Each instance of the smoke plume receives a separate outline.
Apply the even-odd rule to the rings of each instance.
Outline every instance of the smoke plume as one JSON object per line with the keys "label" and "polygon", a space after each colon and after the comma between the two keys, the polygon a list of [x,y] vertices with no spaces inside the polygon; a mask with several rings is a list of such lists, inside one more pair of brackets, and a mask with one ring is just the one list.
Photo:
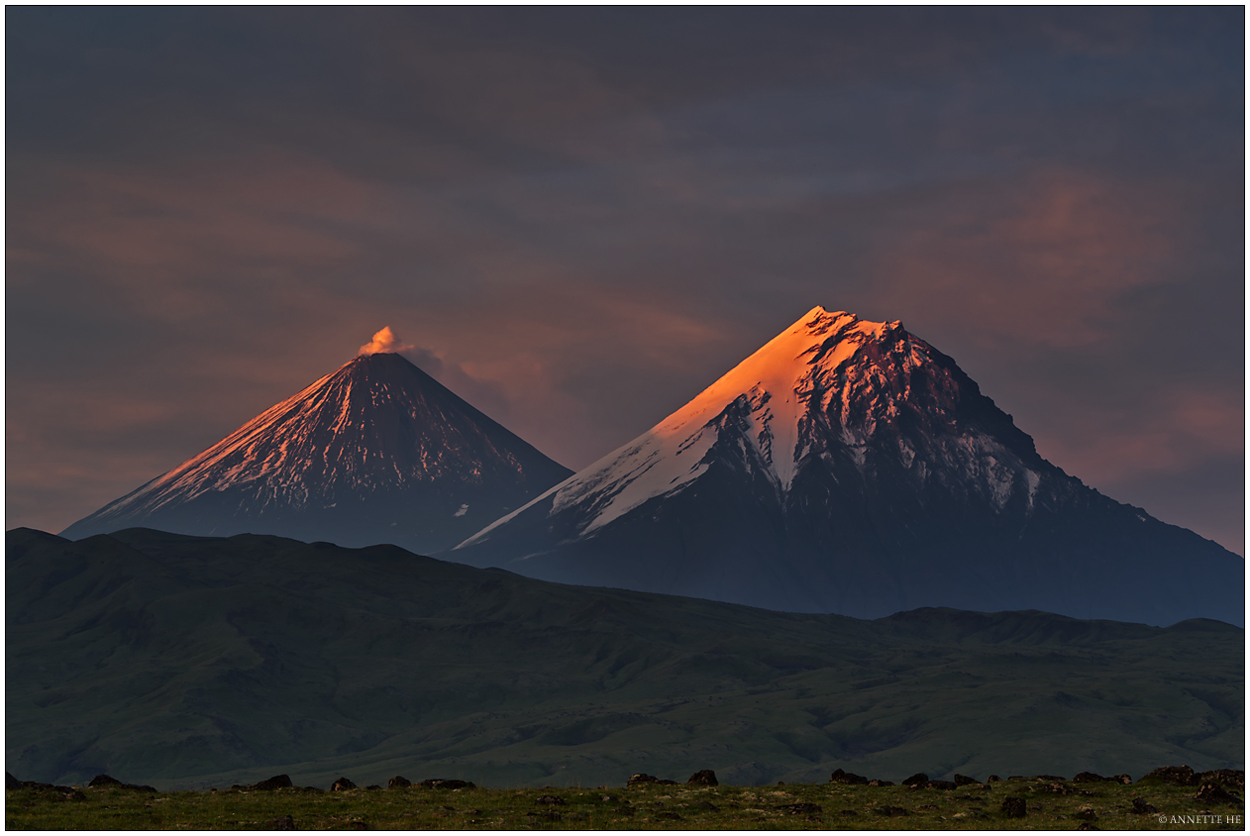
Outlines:
{"label": "smoke plume", "polygon": [[414,347],[414,346],[402,343],[390,327],[386,326],[374,334],[371,342],[361,347],[357,355],[370,355],[378,353],[397,353]]}

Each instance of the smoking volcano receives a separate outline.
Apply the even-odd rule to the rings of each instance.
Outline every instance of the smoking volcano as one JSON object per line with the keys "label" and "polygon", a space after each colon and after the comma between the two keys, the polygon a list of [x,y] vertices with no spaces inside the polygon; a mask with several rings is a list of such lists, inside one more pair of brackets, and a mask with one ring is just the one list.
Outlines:
{"label": "smoking volcano", "polygon": [[467,403],[400,355],[388,351],[399,343],[388,329],[382,329],[355,359],[255,418],[199,455],[67,528],[62,534],[71,539],[138,526],[185,534],[223,536],[246,532],[282,535],[305,541],[328,541],[349,547],[389,542],[423,554],[449,548],[483,526],[527,502],[571,473]]}

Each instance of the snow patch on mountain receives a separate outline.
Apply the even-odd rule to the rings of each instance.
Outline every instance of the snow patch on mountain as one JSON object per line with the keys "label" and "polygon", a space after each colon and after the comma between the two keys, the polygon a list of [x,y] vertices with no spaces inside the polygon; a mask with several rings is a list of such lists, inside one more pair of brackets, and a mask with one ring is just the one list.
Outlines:
{"label": "snow patch on mountain", "polygon": [[[818,305],[641,437],[617,449],[529,504],[533,506],[553,496],[550,515],[578,506],[585,521],[578,533],[586,537],[653,498],[675,494],[693,485],[709,466],[708,453],[732,426],[752,447],[741,451],[749,468],[758,462],[780,497],[790,490],[799,466],[812,451],[813,426],[819,412],[835,408],[842,418],[842,437],[861,470],[866,464],[865,440],[875,426],[875,420],[857,421],[853,402],[863,389],[882,382],[880,373],[863,382],[858,378],[854,361],[864,346],[879,343],[902,329],[900,322],[870,323],[844,311],[830,312]],[[462,544],[466,546],[489,538],[489,533],[526,509],[519,509]],[[908,346],[907,369],[926,362],[922,344]],[[886,416],[894,405],[885,398]],[[884,400],[873,393],[870,403]]]}

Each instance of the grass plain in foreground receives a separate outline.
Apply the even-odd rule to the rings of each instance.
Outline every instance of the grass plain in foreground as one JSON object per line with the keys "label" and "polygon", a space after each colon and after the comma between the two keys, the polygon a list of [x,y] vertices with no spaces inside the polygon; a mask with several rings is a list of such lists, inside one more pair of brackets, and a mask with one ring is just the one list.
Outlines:
{"label": "grass plain in foreground", "polygon": [[[1244,830],[1244,803],[1215,805],[1194,798],[1196,788],[1153,784],[1114,784],[1074,785],[1031,779],[968,785],[955,790],[813,784],[750,787],[670,785],[618,788],[433,789],[417,786],[400,789],[354,789],[334,793],[310,788],[154,793],[114,788],[82,788],[70,795],[53,790],[21,789],[6,791],[6,829],[87,829],[240,830],[275,829],[289,815],[288,827],[303,830],[383,829],[510,830],[663,830],[848,829],[855,830],[1064,829]],[[1027,812],[1023,818],[1007,817],[1002,802],[1009,797],[1025,799]]]}

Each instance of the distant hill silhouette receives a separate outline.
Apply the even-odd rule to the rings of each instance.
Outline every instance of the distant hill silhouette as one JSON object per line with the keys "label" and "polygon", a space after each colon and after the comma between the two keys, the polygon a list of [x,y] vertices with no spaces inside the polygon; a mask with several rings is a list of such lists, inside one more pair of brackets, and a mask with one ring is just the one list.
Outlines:
{"label": "distant hill silhouette", "polygon": [[19,528],[6,535],[6,759],[8,771],[28,779],[69,785],[105,773],[160,788],[251,783],[281,772],[321,786],[346,773],[365,786],[399,775],[462,777],[486,786],[622,784],[634,772],[680,776],[712,768],[722,782],[827,781],[833,767],[883,777],[1009,774],[1142,773],[1162,763],[1241,768],[1244,760],[1244,631],[1224,623],[1196,620],[1160,628],[1031,612],[982,613],[926,608],[868,622],[835,615],[788,614],[690,598],[559,585],[417,556],[391,545],[355,550],[266,536],[194,537],[134,529],[74,541]]}

